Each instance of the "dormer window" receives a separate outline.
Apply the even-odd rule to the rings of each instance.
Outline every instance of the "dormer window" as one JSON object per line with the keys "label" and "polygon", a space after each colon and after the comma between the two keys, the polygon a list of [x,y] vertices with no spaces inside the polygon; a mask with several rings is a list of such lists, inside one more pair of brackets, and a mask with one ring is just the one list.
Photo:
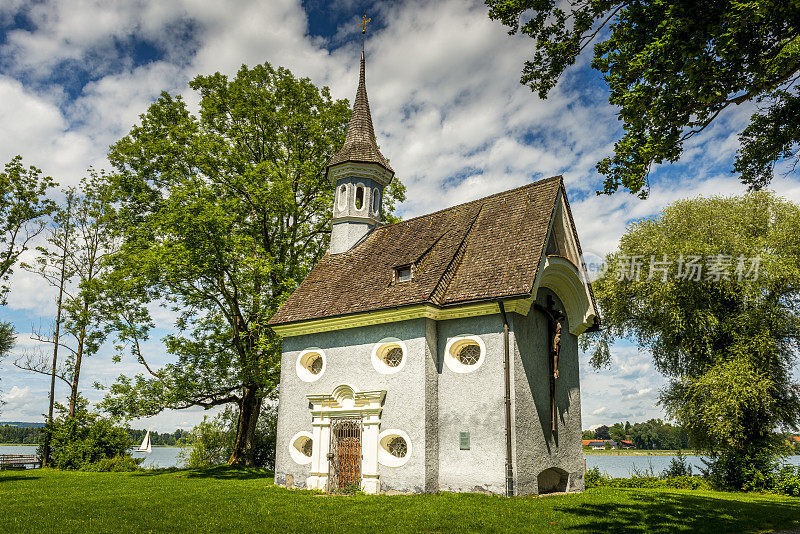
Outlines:
{"label": "dormer window", "polygon": [[411,265],[406,265],[395,268],[395,279],[397,283],[411,281],[412,277],[412,269]]}

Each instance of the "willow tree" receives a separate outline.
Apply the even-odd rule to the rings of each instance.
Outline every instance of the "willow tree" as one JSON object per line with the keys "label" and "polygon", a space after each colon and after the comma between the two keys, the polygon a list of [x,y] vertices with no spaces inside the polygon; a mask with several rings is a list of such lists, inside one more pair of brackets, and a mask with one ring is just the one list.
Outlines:
{"label": "willow tree", "polygon": [[[189,84],[200,96],[199,115],[192,115],[181,97],[163,93],[126,137],[111,147],[108,157],[117,171],[109,183],[119,207],[116,217],[122,243],[114,271],[108,280],[108,304],[119,337],[147,371],[135,377],[120,376],[103,403],[109,411],[132,416],[152,415],[162,410],[235,404],[238,408],[237,436],[230,463],[253,465],[253,435],[263,400],[274,393],[279,376],[280,340],[265,324],[328,247],[334,185],[325,178],[325,164],[341,146],[349,117],[347,100],[332,100],[328,88],[317,88],[310,80],[295,78],[290,71],[265,64],[250,68],[243,66],[233,79],[221,74],[197,77]],[[159,300],[177,312],[176,332],[163,339],[170,362],[158,368],[142,347],[154,324],[146,304]],[[402,185],[387,193],[390,201],[403,198]]]}
{"label": "willow tree", "polygon": [[800,207],[765,191],[737,197],[700,198],[676,202],[654,217],[631,224],[621,239],[618,251],[607,257],[609,271],[593,285],[605,327],[587,341],[594,346],[593,365],[598,366],[609,363],[608,343],[622,336],[636,341],[639,346],[650,351],[656,368],[670,379],[659,400],[668,414],[689,431],[694,444],[720,460],[717,471],[730,486],[744,487],[753,473],[764,472],[782,441],[776,430],[797,428],[800,423],[800,386],[792,373],[800,343]]}

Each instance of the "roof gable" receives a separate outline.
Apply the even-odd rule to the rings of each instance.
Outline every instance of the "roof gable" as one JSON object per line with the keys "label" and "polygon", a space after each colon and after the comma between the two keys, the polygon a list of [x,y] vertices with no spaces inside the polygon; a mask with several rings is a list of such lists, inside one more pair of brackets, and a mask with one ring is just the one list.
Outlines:
{"label": "roof gable", "polygon": [[[528,295],[532,292],[549,233],[556,203],[561,198],[562,178],[557,176],[430,214],[374,229],[364,240],[349,251],[337,255],[326,254],[270,321],[271,325],[304,321],[423,303],[444,307],[486,300],[510,298]],[[413,276],[411,282],[396,282],[393,275],[395,267],[413,265]]]}

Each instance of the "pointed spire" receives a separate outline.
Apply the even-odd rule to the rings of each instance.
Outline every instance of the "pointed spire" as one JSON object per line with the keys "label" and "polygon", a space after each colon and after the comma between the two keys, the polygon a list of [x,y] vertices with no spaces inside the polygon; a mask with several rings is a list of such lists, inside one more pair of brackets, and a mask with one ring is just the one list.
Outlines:
{"label": "pointed spire", "polygon": [[367,94],[365,80],[365,56],[362,49],[359,83],[353,108],[344,143],[341,149],[329,162],[327,167],[346,162],[375,163],[394,173],[388,162],[378,148],[376,141]]}

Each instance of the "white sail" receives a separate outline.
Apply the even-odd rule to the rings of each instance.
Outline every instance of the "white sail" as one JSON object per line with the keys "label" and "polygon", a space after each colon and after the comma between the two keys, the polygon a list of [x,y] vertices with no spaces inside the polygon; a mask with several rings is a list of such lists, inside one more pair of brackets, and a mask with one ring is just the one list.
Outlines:
{"label": "white sail", "polygon": [[134,452],[143,452],[148,453],[152,452],[152,448],[150,436],[150,430],[148,430],[145,437],[142,442],[139,448]]}

